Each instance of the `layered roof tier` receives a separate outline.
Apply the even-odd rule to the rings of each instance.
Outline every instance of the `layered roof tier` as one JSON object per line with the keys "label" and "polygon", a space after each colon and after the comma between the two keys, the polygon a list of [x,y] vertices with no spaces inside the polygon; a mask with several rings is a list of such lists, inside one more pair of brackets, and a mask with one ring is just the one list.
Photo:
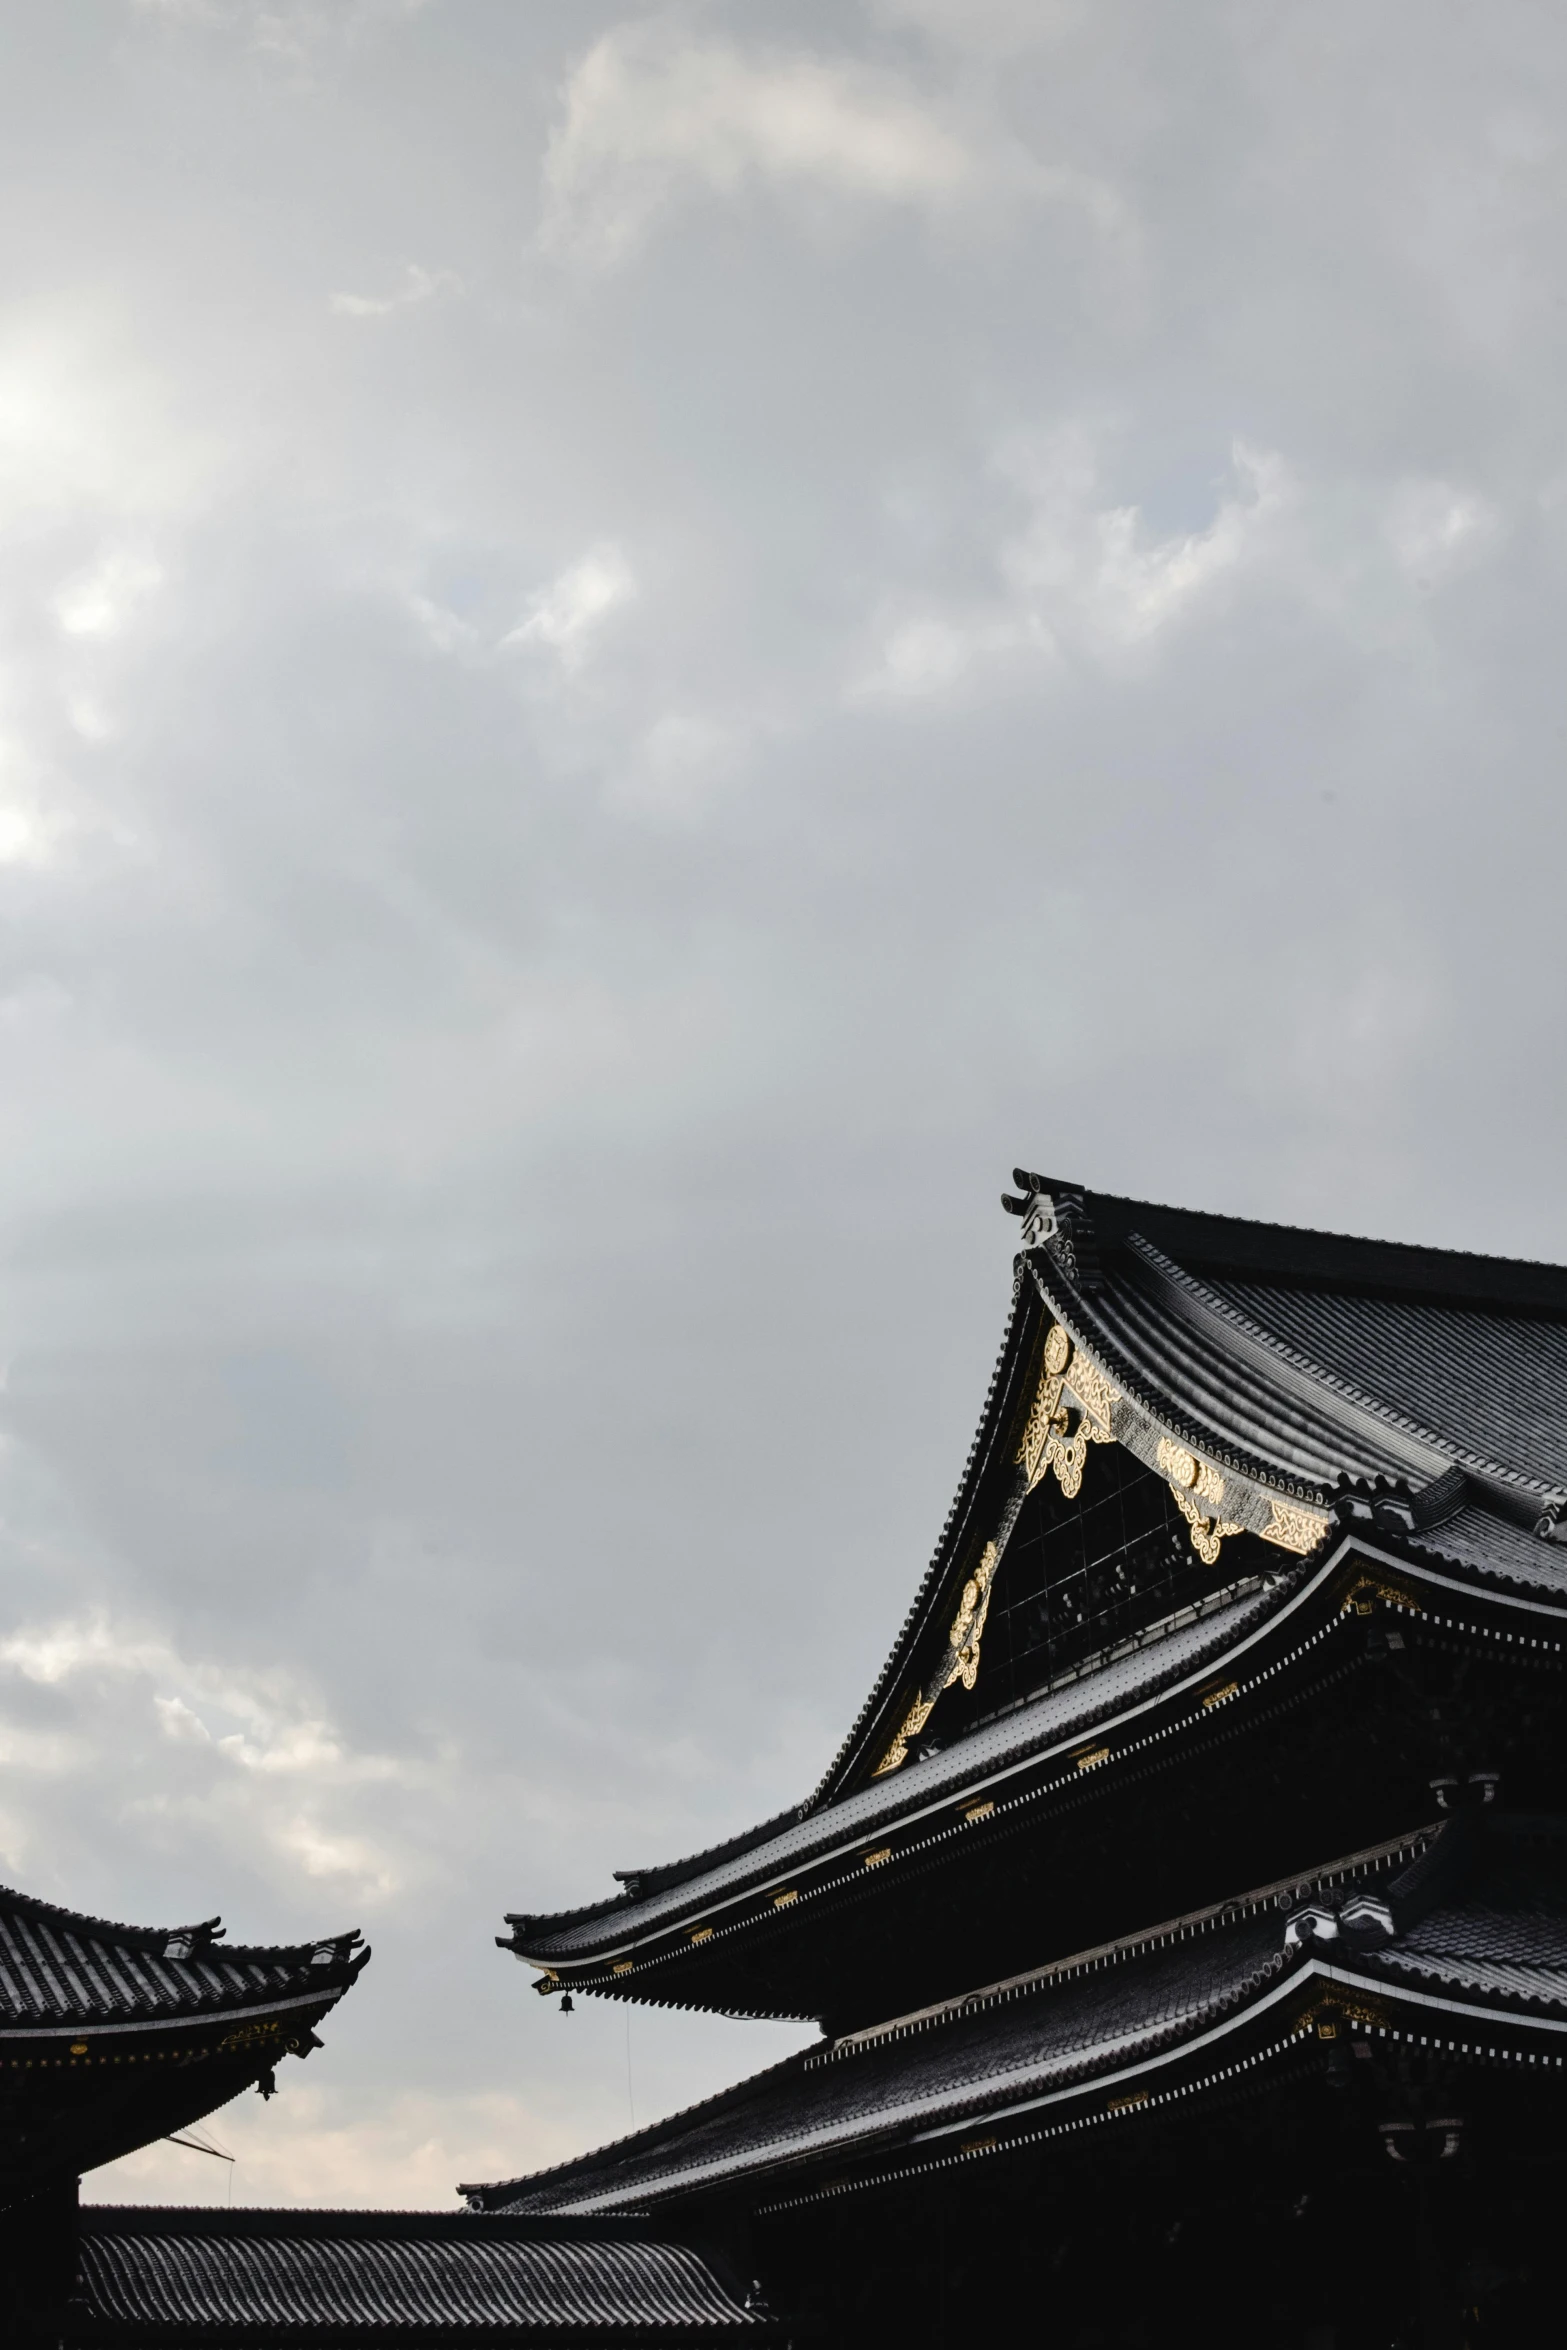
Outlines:
{"label": "layered roof tier", "polygon": [[[1019,1175],[1022,1236],[1012,1310],[978,1436],[937,1553],[882,1674],[823,1784],[798,1808],[690,1861],[626,1874],[616,1898],[559,1915],[512,1914],[506,1945],[539,1969],[542,1985],[759,2014],[825,2017],[836,2031],[956,1987],[952,1969],[976,1958],[1003,1973],[1133,1927],[1161,1903],[1188,1905],[1292,1867],[1302,1850],[1385,1841],[1419,1821],[1460,1736],[1529,1803],[1567,1804],[1557,1692],[1567,1623],[1567,1271],[1347,1239],[1134,1204]],[[1464,1727],[1438,1689],[1454,1641],[1468,1661]],[[1173,1848],[1152,1787],[1177,1786],[1183,1832]]]}
{"label": "layered roof tier", "polygon": [[[822,2045],[626,2141],[532,2177],[464,2189],[477,2210],[540,2214],[659,2210],[697,2198],[736,2197],[764,2213],[999,2153],[1114,2131],[1141,2116],[1275,2075],[1318,2079],[1402,2048],[1441,2052],[1444,2067],[1559,2076],[1567,2053],[1567,1817],[1502,1813],[1480,1802],[1388,1849],[1352,1855],[1126,1938]],[[1391,2091],[1378,2109],[1384,2134],[1413,2126]]]}

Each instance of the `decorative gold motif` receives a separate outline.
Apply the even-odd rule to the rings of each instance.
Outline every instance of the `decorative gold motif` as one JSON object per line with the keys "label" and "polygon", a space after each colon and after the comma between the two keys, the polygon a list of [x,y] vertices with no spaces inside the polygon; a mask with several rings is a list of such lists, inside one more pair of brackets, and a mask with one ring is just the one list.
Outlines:
{"label": "decorative gold motif", "polygon": [[995,1810],[994,1800],[986,1799],[964,1807],[963,1816],[966,1822],[972,1824],[992,1815]]}
{"label": "decorative gold motif", "polygon": [[617,1976],[626,1975],[633,1971],[634,1962],[630,1960],[612,1962],[612,1973]]}
{"label": "decorative gold motif", "polygon": [[896,1768],[906,1759],[908,1744],[924,1725],[942,1691],[960,1680],[967,1691],[974,1689],[979,1665],[981,1641],[987,1618],[993,1582],[1000,1556],[999,1545],[993,1540],[986,1545],[973,1575],[966,1581],[948,1637],[948,1660],[939,1680],[915,1697],[893,1742],[872,1775],[880,1776]]}
{"label": "decorative gold motif", "polygon": [[1150,2095],[1149,2091],[1139,2091],[1106,2100],[1106,2110],[1113,2113],[1132,2110],[1150,2103]]}
{"label": "decorative gold motif", "polygon": [[[1041,1379],[1016,1459],[1024,1469],[1029,1492],[1052,1470],[1068,1499],[1079,1494],[1089,1443],[1113,1443],[1114,1412],[1121,1397],[1097,1365],[1075,1350],[1068,1332],[1057,1322],[1046,1332]],[[948,1637],[949,1662],[911,1698],[903,1720],[872,1774],[878,1778],[900,1767],[943,1691],[959,1680],[968,1691],[975,1687],[992,1586],[1001,1553],[998,1542],[988,1543],[972,1576],[966,1582]],[[1068,1390],[1078,1407],[1074,1429],[1071,1408],[1062,1399]]]}
{"label": "decorative gold motif", "polygon": [[949,1646],[953,1653],[953,1661],[942,1686],[947,1688],[960,1678],[966,1691],[974,1688],[979,1664],[981,1640],[987,1618],[992,1585],[1000,1554],[997,1543],[992,1541],[987,1544],[974,1574],[965,1584],[959,1608],[949,1633]]}
{"label": "decorative gold motif", "polygon": [[962,2141],[960,2145],[960,2152],[965,2155],[982,2153],[994,2149],[1000,2141],[994,2134],[988,2136]]}
{"label": "decorative gold motif", "polygon": [[862,1863],[868,1869],[878,1867],[892,1858],[892,1847],[886,1846],[862,1854]]}
{"label": "decorative gold motif", "polygon": [[1298,2028],[1303,2032],[1315,2031],[1322,2038],[1336,2037],[1338,2025],[1354,2022],[1368,2028],[1385,2027],[1388,2017],[1386,2005],[1371,1999],[1336,1991],[1331,1998],[1315,2002],[1302,2013]]}
{"label": "decorative gold motif", "polygon": [[243,2049],[276,2039],[282,2028],[277,2020],[262,2020],[241,2025],[230,2031],[219,2043],[220,2051]]}
{"label": "decorative gold motif", "polygon": [[1243,1530],[1239,1523],[1220,1519],[1217,1513],[1224,1500],[1225,1486],[1220,1472],[1173,1439],[1161,1437],[1157,1449],[1157,1465],[1169,1483],[1176,1502],[1191,1529],[1191,1544],[1206,1565],[1216,1564],[1223,1540]]}
{"label": "decorative gold motif", "polygon": [[1270,1519],[1268,1525],[1260,1530],[1262,1538],[1299,1555],[1306,1555],[1315,1548],[1333,1523],[1328,1517],[1270,1496]]}
{"label": "decorative gold motif", "polygon": [[1407,1588],[1369,1572],[1362,1572],[1346,1592],[1340,1607],[1341,1614],[1351,1612],[1369,1614],[1377,1600],[1416,1612],[1422,1612],[1419,1603]]}
{"label": "decorative gold motif", "polygon": [[1095,1434],[1095,1441],[1112,1441],[1114,1409],[1121,1397],[1095,1363],[1079,1351],[1073,1362],[1067,1384],[1103,1434]]}
{"label": "decorative gold motif", "polygon": [[1239,1682],[1233,1679],[1203,1694],[1201,1701],[1205,1709],[1213,1709],[1225,1703],[1238,1693]]}
{"label": "decorative gold motif", "polygon": [[894,1740],[877,1765],[873,1776],[881,1776],[899,1767],[907,1757],[909,1742],[919,1734],[934,1707],[935,1697],[927,1698],[921,1693],[912,1702]]}
{"label": "decorative gold motif", "polygon": [[773,1906],[778,1909],[795,1904],[799,1897],[797,1889],[791,1888],[777,1892],[772,1896]]}
{"label": "decorative gold motif", "polygon": [[713,1937],[714,1929],[710,1926],[703,1926],[691,1930],[689,1937],[691,1944],[697,1944]]}
{"label": "decorative gold motif", "polygon": [[[1075,1351],[1062,1325],[1053,1324],[1046,1338],[1042,1376],[1016,1459],[1024,1468],[1029,1492],[1053,1469],[1064,1494],[1073,1499],[1080,1490],[1089,1442],[1113,1442],[1113,1414],[1119,1395],[1096,1365]],[[1070,1429],[1068,1411],[1061,1398],[1068,1387],[1082,1408],[1075,1431]]]}
{"label": "decorative gold motif", "polygon": [[1111,1750],[1107,1744],[1080,1752],[1074,1759],[1076,1767],[1080,1772],[1096,1768],[1108,1760]]}
{"label": "decorative gold motif", "polygon": [[1188,1521],[1192,1546],[1204,1563],[1211,1566],[1217,1563],[1223,1540],[1244,1530],[1239,1523],[1208,1517],[1189,1495],[1177,1489],[1173,1491],[1176,1504]]}

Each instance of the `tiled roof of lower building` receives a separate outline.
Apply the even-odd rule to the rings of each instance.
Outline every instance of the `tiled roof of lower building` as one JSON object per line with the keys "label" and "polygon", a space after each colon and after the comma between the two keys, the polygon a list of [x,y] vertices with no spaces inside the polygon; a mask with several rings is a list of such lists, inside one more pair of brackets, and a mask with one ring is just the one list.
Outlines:
{"label": "tiled roof of lower building", "polygon": [[100,2207],[83,2211],[80,2280],[71,2333],[76,2340],[216,2344],[233,2341],[368,2340],[419,2332],[501,2334],[509,2340],[688,2338],[726,2331],[768,2339],[774,2330],[764,2310],[692,2247],[645,2233],[479,2221],[462,2214],[166,2211]]}

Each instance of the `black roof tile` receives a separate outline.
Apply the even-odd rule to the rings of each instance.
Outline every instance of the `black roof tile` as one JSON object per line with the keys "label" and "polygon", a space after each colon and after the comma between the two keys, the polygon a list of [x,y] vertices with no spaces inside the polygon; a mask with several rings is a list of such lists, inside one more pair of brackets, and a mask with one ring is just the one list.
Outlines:
{"label": "black roof tile", "polygon": [[158,2342],[220,2343],[229,2336],[368,2335],[418,2328],[550,2336],[588,2331],[612,2340],[619,2332],[770,2331],[762,2312],[747,2308],[697,2252],[682,2244],[633,2235],[526,2229],[450,2214],[248,2212],[233,2214],[98,2207],[84,2211],[77,2330],[94,2341],[153,2329]]}
{"label": "black roof tile", "polygon": [[218,1920],[183,1928],[138,1928],[84,1916],[0,1887],[0,2034],[152,2023],[207,2015],[318,1993],[327,1999],[344,1990],[370,1955],[354,1931],[312,1944],[287,1947],[227,1946]]}
{"label": "black roof tile", "polygon": [[1340,1291],[1227,1279],[1213,1285],[1222,1296],[1304,1355],[1354,1380],[1398,1411],[1519,1475],[1557,1487],[1567,1481],[1567,1319]]}

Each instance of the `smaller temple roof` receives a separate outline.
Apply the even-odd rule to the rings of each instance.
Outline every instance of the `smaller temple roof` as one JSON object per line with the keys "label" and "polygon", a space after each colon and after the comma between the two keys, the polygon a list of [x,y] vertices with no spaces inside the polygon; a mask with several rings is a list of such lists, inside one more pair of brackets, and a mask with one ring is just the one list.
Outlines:
{"label": "smaller temple roof", "polygon": [[371,1954],[356,1931],[293,1947],[228,1946],[217,1918],[175,1928],[134,1927],[86,1916],[0,1888],[0,2206],[10,2205],[192,2124],[252,2084],[272,2095],[277,2064],[286,2056],[305,2057],[320,2044],[314,2028],[349,1989]]}
{"label": "smaller temple roof", "polygon": [[516,2341],[694,2340],[725,2331],[766,2342],[782,2331],[758,2300],[697,2249],[622,2223],[479,2221],[460,2213],[168,2210],[108,2206],[83,2209],[79,2284],[64,2327],[67,2343],[189,2343],[205,2350],[227,2343],[448,2339],[463,2330]]}
{"label": "smaller temple roof", "polygon": [[228,1946],[219,1919],[174,1928],[140,1928],[82,1915],[0,1887],[0,2039],[151,2029],[242,2012],[327,2005],[348,1988],[370,1956],[357,1930],[297,1946]]}

